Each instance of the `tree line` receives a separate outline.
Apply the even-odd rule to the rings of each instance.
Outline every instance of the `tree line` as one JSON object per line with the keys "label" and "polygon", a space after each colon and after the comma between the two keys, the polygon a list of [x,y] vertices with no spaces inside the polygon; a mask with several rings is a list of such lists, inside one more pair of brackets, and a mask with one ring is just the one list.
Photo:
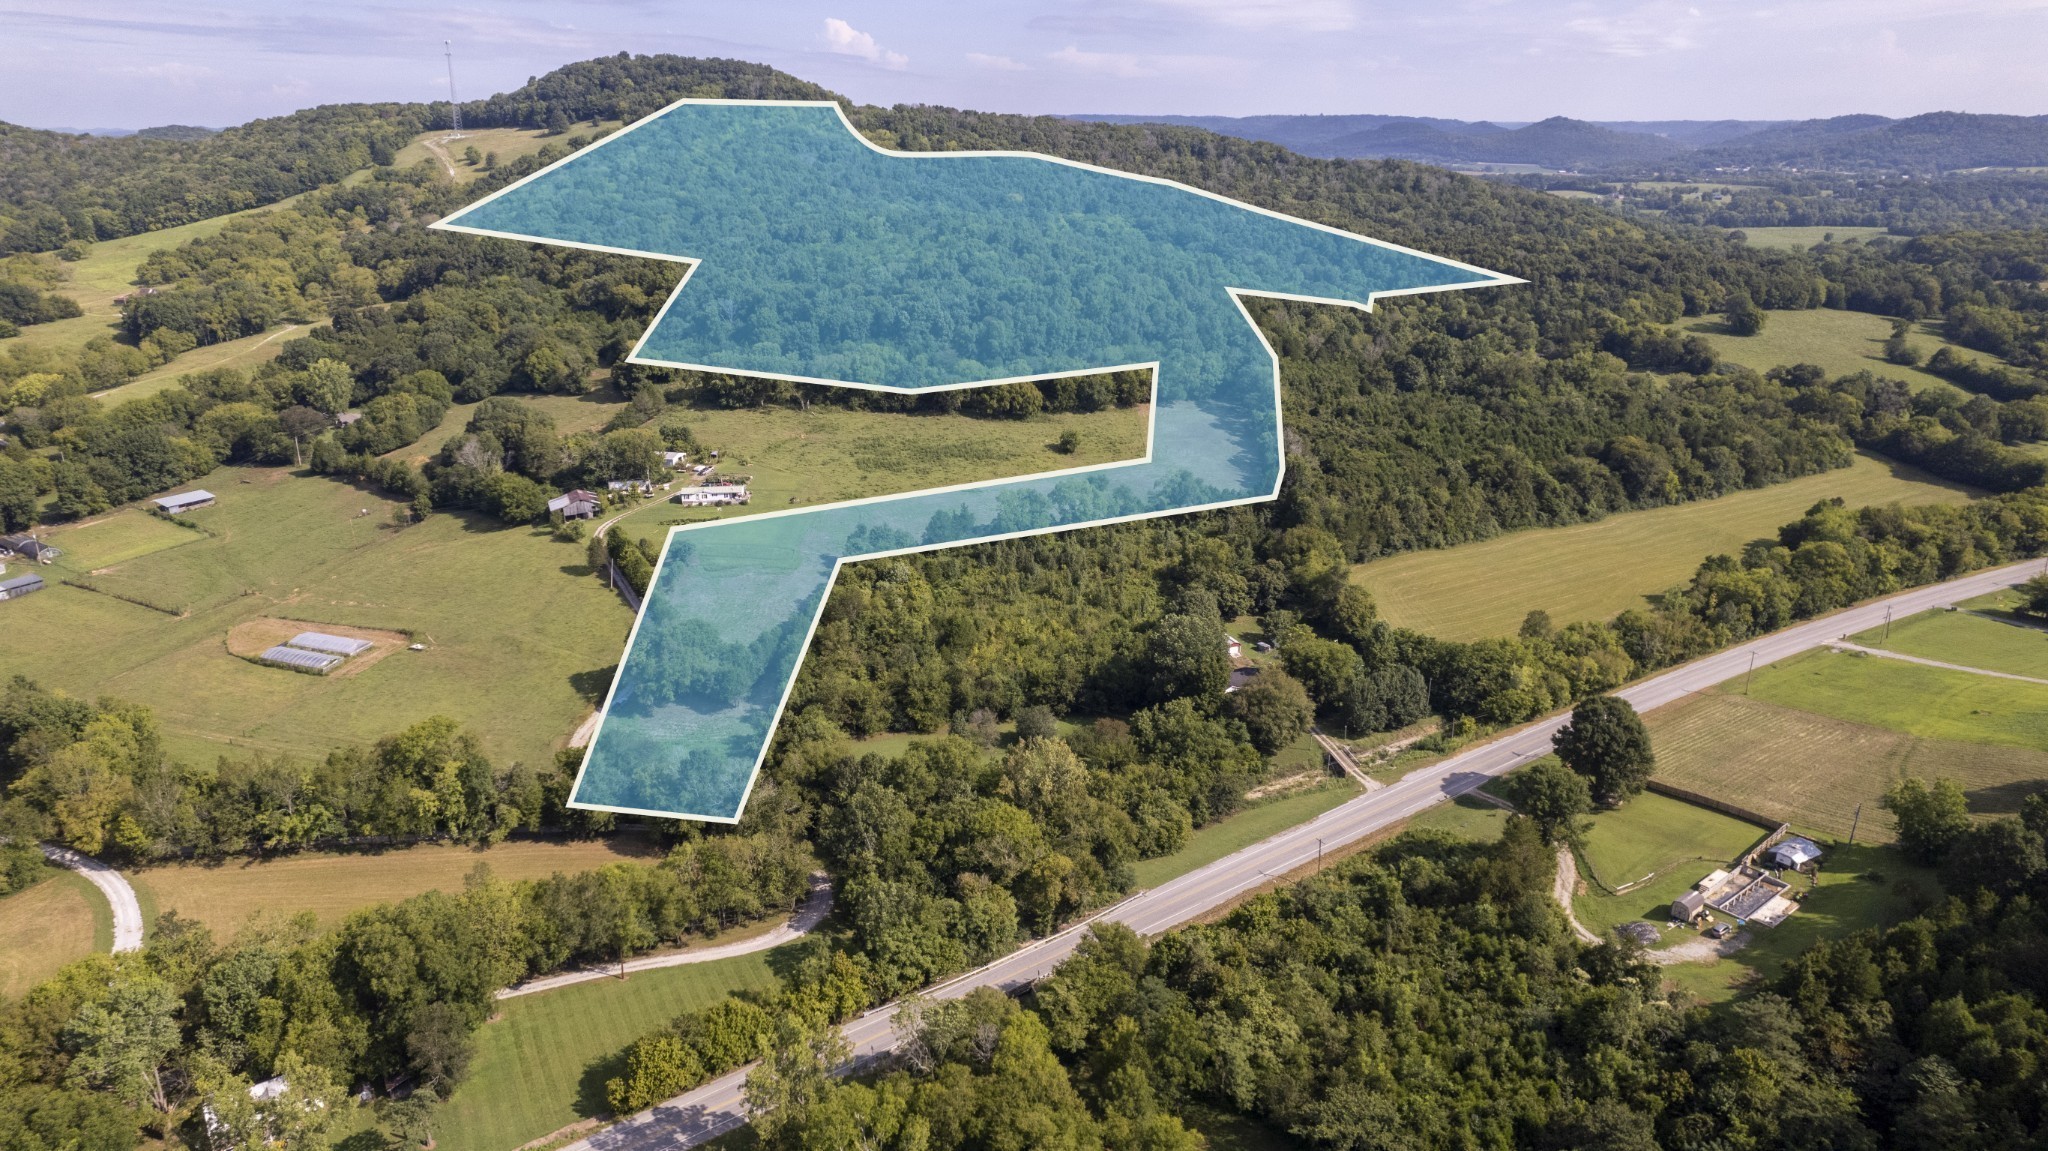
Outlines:
{"label": "tree line", "polygon": [[[591,871],[514,883],[494,878],[481,862],[457,892],[435,891],[353,912],[332,930],[320,930],[312,913],[258,917],[223,942],[204,926],[171,911],[159,916],[141,953],[84,958],[0,1010],[0,1122],[9,1148],[63,1147],[80,1151],[127,1151],[149,1137],[217,1147],[224,1136],[293,1148],[323,1148],[345,1123],[350,1095],[367,1088],[384,1133],[418,1146],[431,1127],[431,1108],[466,1076],[476,1032],[490,1013],[497,989],[578,964],[612,961],[769,914],[786,914],[802,896],[811,862],[802,845],[764,836],[706,835],[679,844],[656,864],[622,860]],[[252,1101],[249,1085],[276,1075],[287,1081],[280,1097]]]}

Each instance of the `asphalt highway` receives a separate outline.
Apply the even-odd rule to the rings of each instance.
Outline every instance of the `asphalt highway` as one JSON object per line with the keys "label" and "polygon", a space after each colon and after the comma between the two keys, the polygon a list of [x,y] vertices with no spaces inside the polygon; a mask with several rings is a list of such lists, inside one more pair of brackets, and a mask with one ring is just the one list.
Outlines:
{"label": "asphalt highway", "polygon": [[[1097,921],[1119,922],[1149,936],[1196,918],[1318,859],[1318,855],[1383,831],[1439,803],[1445,802],[1550,751],[1551,736],[1568,717],[1559,715],[1518,728],[1352,800],[1316,818],[1151,889],[1139,892],[1054,936],[1036,940],[997,961],[930,989],[928,998],[957,998],[979,987],[1015,988],[1051,972]],[[1652,710],[1769,664],[1856,633],[1923,611],[1999,590],[2044,569],[2039,560],[1989,570],[1876,600],[1767,635],[1644,679],[1616,692],[1640,711]],[[742,1068],[568,1146],[564,1151],[668,1151],[695,1146],[746,1123]],[[895,1047],[894,1004],[880,1006],[844,1025],[843,1032],[857,1060],[883,1054]]]}

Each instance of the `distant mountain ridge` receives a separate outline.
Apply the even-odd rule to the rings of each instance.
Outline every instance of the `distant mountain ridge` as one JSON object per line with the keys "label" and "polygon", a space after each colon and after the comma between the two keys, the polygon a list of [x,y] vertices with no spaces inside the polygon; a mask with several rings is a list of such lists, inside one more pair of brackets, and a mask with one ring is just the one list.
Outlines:
{"label": "distant mountain ridge", "polygon": [[1548,168],[1626,170],[1780,167],[1814,170],[1892,171],[1928,174],[1962,168],[2048,166],[2048,117],[1936,112],[1900,119],[1860,114],[1802,121],[1688,120],[1591,122],[1556,116],[1536,123],[1477,121],[1381,115],[1275,115],[1255,117],[1078,115],[1069,118],[1117,123],[1161,123],[1194,127],[1278,144],[1309,155],[1332,158],[1401,158],[1443,163],[1532,164]]}

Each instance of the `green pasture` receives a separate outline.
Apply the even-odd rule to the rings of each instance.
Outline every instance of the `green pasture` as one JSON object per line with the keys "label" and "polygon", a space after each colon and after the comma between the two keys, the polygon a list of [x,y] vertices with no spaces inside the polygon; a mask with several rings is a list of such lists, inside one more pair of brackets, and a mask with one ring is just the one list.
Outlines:
{"label": "green pasture", "polygon": [[[248,750],[318,756],[338,745],[367,742],[434,714],[452,715],[478,732],[497,761],[547,762],[601,695],[632,619],[627,608],[585,569],[581,545],[556,543],[531,528],[505,528],[463,513],[441,514],[403,530],[392,525],[393,503],[355,486],[275,469],[223,468],[195,482],[220,496],[218,505],[189,514],[206,538],[127,510],[98,523],[56,528],[49,537],[66,551],[64,576],[97,590],[57,584],[9,612],[11,669],[83,697],[110,695],[152,706],[171,752],[196,764]],[[357,674],[317,677],[251,663],[228,653],[224,640],[232,626],[262,616],[408,632],[426,651],[393,650]]]}
{"label": "green pasture", "polygon": [[602,130],[614,130],[622,124],[618,121],[609,121],[597,126],[581,122],[565,133],[557,135],[534,129],[504,128],[470,128],[457,135],[444,128],[419,134],[394,156],[394,166],[404,168],[424,161],[433,163],[460,183],[470,183],[486,174],[481,164],[471,166],[463,160],[465,147],[474,147],[485,156],[495,152],[501,164],[535,153],[552,142],[566,145],[569,136],[594,134]]}
{"label": "green pasture", "polygon": [[1711,554],[1735,554],[1748,540],[1771,535],[1821,500],[1838,496],[1851,506],[1967,502],[1972,491],[1875,456],[1859,455],[1850,467],[1763,488],[1677,506],[1620,513],[1592,523],[1523,531],[1447,549],[1413,552],[1372,561],[1353,568],[1353,579],[1374,594],[1383,617],[1393,624],[1454,641],[1513,634],[1529,610],[1544,609],[1559,626],[1577,620],[1609,618],[1691,578],[1701,561]]}
{"label": "green pasture", "polygon": [[52,254],[45,257],[63,276],[52,290],[77,300],[84,312],[80,317],[24,327],[18,339],[23,345],[67,352],[77,351],[94,337],[118,335],[120,316],[113,298],[133,291],[136,269],[153,252],[217,234],[232,220],[251,213],[271,210],[275,203],[170,228],[94,243],[84,258],[75,262],[58,261]]}
{"label": "green pasture", "polygon": [[1757,672],[1747,696],[1740,679],[1645,715],[1658,759],[1658,777],[1677,786],[1735,802],[1815,836],[1866,843],[1888,843],[1894,836],[1879,801],[1886,788],[1903,778],[1953,778],[1963,787],[1978,813],[2009,813],[2048,776],[2048,745],[1994,741],[1997,729],[1971,713],[1985,702],[1973,689],[2003,683],[2048,694],[2044,687],[1820,651]]}
{"label": "green pasture", "polygon": [[1757,247],[1780,248],[1804,251],[1825,241],[1842,242],[1869,239],[1887,234],[1887,228],[1864,226],[1786,226],[1782,227],[1748,227],[1730,230],[1743,232],[1747,244]]}
{"label": "green pasture", "polygon": [[[1093,413],[1051,415],[1025,420],[987,420],[955,414],[901,414],[816,407],[807,411],[783,408],[691,411],[686,419],[698,441],[723,453],[718,462],[721,472],[750,476],[751,505],[720,509],[683,509],[657,497],[628,513],[619,526],[630,532],[658,536],[674,523],[685,523],[1138,458],[1145,455],[1149,408],[1139,406]],[[1060,454],[1050,447],[1067,430],[1077,431],[1081,443],[1073,455]]]}
{"label": "green pasture", "polygon": [[1861,654],[1816,650],[1756,672],[1750,694],[1758,700],[1915,736],[2048,752],[2048,685],[1983,676]]}
{"label": "green pasture", "polygon": [[0,1002],[13,1001],[72,961],[109,949],[112,941],[112,915],[104,896],[78,873],[52,867],[48,876],[26,889],[0,897]]}
{"label": "green pasture", "polygon": [[105,404],[115,404],[148,397],[180,383],[187,374],[223,368],[253,369],[276,357],[287,341],[305,333],[309,325],[301,323],[279,325],[267,331],[194,349],[161,366],[116,387],[94,394]]}
{"label": "green pasture", "polygon": [[[1802,363],[1817,365],[1832,378],[1867,370],[1880,377],[1905,381],[1913,390],[1942,389],[1960,392],[1954,385],[1922,369],[1892,364],[1883,358],[1883,345],[1891,333],[1891,320],[1879,315],[1832,309],[1769,311],[1763,332],[1748,337],[1730,335],[1718,318],[1703,319],[1686,324],[1688,331],[1704,336],[1720,358],[1761,372],[1776,367]],[[1908,338],[1927,357],[1946,344],[1937,326],[1925,321],[1916,324]],[[1948,344],[1959,355],[1975,359],[1991,358],[1967,349]]]}
{"label": "green pasture", "polygon": [[480,1029],[469,1074],[438,1113],[434,1136],[441,1151],[510,1151],[582,1120],[606,1113],[605,1082],[620,1073],[624,1049],[634,1040],[684,1012],[705,1009],[732,993],[768,989],[775,985],[774,966],[779,950],[700,964],[639,972],[624,980],[604,979],[502,1001],[496,1015]]}
{"label": "green pasture", "polygon": [[1936,609],[1891,623],[1888,639],[1885,628],[1878,627],[1851,637],[1854,642],[1867,646],[1964,666],[2048,679],[2048,629],[2035,622],[1994,608],[1990,611]]}

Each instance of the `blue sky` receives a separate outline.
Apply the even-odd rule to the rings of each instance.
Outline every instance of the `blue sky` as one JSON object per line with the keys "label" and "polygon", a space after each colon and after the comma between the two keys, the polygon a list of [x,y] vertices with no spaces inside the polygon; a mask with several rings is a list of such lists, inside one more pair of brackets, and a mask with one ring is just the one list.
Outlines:
{"label": "blue sky", "polygon": [[974,3],[776,0],[719,4],[616,0],[501,0],[428,6],[385,2],[0,0],[10,45],[0,79],[0,119],[39,126],[134,127],[170,122],[220,125],[324,102],[433,98],[446,92],[440,41],[455,41],[459,90],[467,97],[505,90],[567,61],[623,51],[735,56],[770,64],[870,103],[929,102],[997,111],[1178,113],[1371,112],[1524,120],[1559,114],[1595,119],[1796,118],[1858,112],[1903,115],[1938,109],[2035,114],[2048,112],[2048,0],[1405,0],[980,0]]}

